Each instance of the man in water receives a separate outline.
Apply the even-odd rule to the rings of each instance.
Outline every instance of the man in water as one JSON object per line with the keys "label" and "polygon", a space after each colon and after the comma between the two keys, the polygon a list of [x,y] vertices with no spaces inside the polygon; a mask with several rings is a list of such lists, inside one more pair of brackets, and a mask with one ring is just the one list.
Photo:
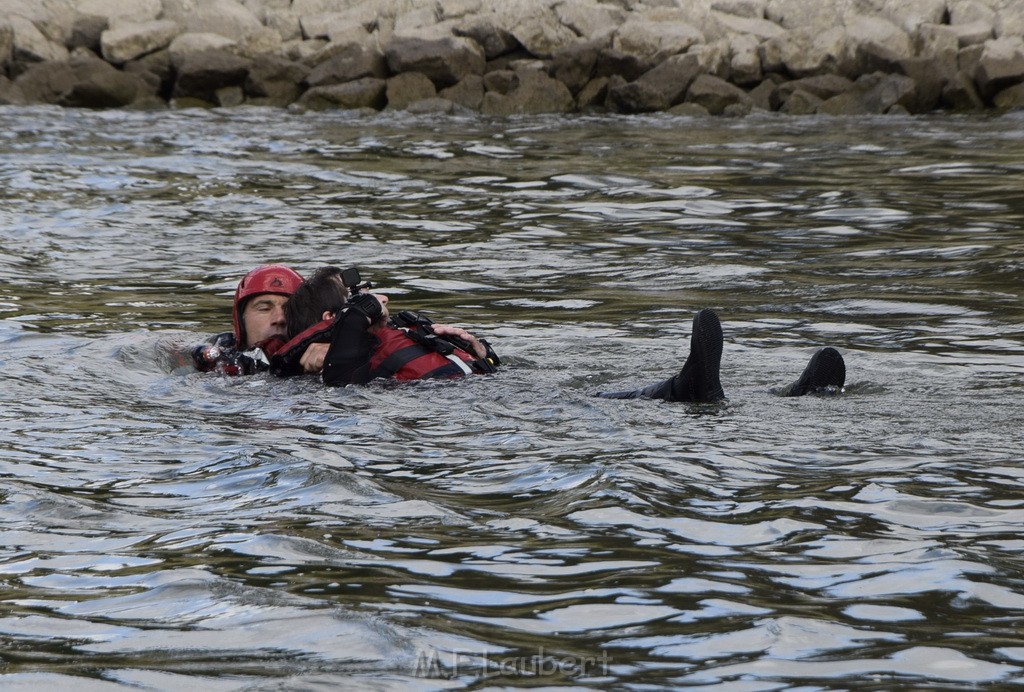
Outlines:
{"label": "man in water", "polygon": [[281,347],[271,361],[271,371],[278,375],[287,376],[310,372],[320,372],[324,383],[329,385],[362,384],[379,377],[392,377],[399,380],[441,378],[494,372],[501,361],[488,344],[457,327],[436,324],[411,312],[403,312],[391,318],[387,296],[369,293],[369,284],[360,285],[357,272],[346,282],[346,273],[335,267],[323,267],[297,288],[285,307],[290,342]]}
{"label": "man in water", "polygon": [[233,302],[232,314],[234,331],[216,335],[205,343],[191,350],[192,361],[196,368],[204,372],[212,371],[232,375],[246,375],[268,369],[269,357],[286,341],[287,329],[284,308],[289,298],[302,283],[304,279],[293,270],[282,265],[271,264],[258,267],[247,273],[237,285]]}
{"label": "man in water", "polygon": [[[297,289],[285,307],[290,341],[271,359],[271,371],[283,376],[320,371],[325,385],[362,384],[375,378],[418,379],[492,372],[500,362],[490,345],[460,329],[431,323],[407,311],[389,321],[388,298],[353,285],[351,292],[339,268],[323,267]],[[605,398],[649,398],[669,401],[711,403],[726,399],[719,375],[723,343],[722,327],[715,311],[705,308],[694,316],[690,352],[680,372],[669,379],[635,390],[597,394]],[[831,388],[840,390],[845,380],[845,365],[841,355],[833,348],[823,348],[816,353],[799,379],[778,392],[785,396],[798,396]]]}

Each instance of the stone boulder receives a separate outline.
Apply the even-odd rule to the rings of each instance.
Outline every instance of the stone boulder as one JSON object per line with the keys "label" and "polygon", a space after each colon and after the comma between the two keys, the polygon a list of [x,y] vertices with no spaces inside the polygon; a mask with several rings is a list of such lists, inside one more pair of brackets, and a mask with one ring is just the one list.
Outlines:
{"label": "stone boulder", "polygon": [[549,69],[551,75],[566,85],[573,94],[577,94],[591,80],[598,57],[606,41],[598,40],[578,42],[560,50],[553,55]]}
{"label": "stone boulder", "polygon": [[563,113],[571,111],[575,104],[573,96],[565,85],[539,69],[522,68],[515,71],[516,83],[506,94],[495,91],[485,92],[481,110],[484,114],[502,116],[528,114],[553,113]]}
{"label": "stone boulder", "polygon": [[770,39],[759,45],[758,51],[764,71],[785,74],[798,78],[828,73],[837,74],[846,74],[852,72],[852,56],[847,35],[842,27],[833,27],[821,32],[808,29],[797,29],[791,30],[781,37]]}
{"label": "stone boulder", "polygon": [[12,22],[17,18],[26,20],[34,27],[49,41],[64,48],[69,41],[76,13],[74,8],[76,0],[0,0],[0,16]]}
{"label": "stone boulder", "polygon": [[163,9],[162,0],[78,0],[75,4],[76,19],[83,17],[101,18],[110,25],[123,21],[138,23],[144,23],[158,19]]}
{"label": "stone boulder", "polygon": [[386,82],[382,79],[368,77],[344,84],[315,87],[305,92],[298,102],[301,106],[313,110],[346,109],[362,109],[367,108],[377,110],[383,109],[386,103]]}
{"label": "stone boulder", "polygon": [[28,100],[20,87],[5,76],[0,73],[0,105],[24,105],[28,104]]}
{"label": "stone boulder", "polygon": [[942,24],[947,8],[947,0],[900,0],[896,2],[886,2],[880,7],[880,15],[907,33],[913,33],[916,28],[922,24]]}
{"label": "stone boulder", "polygon": [[219,103],[215,92],[226,87],[243,87],[249,72],[251,62],[225,50],[208,50],[196,53],[190,53],[174,63],[178,74],[172,91],[175,98],[189,97],[196,98],[212,103]]}
{"label": "stone boulder", "polygon": [[454,84],[471,74],[483,74],[485,65],[484,52],[476,42],[466,38],[452,35],[427,38],[417,34],[396,34],[392,37],[385,50],[387,65],[393,73],[416,72],[425,73],[440,89]]}
{"label": "stone boulder", "polygon": [[637,56],[624,53],[612,48],[607,48],[600,51],[594,66],[594,77],[607,77],[620,76],[626,81],[632,81],[638,78],[651,67],[646,61],[641,61]]}
{"label": "stone boulder", "polygon": [[613,49],[636,58],[648,68],[662,62],[670,56],[683,53],[696,44],[704,42],[704,36],[700,31],[692,26],[678,22],[662,21],[631,17],[615,31],[612,43]]}
{"label": "stone boulder", "polygon": [[729,41],[729,52],[730,56],[729,71],[732,79],[737,85],[746,86],[760,83],[764,77],[758,49],[761,43],[755,37],[748,35],[733,36]]}
{"label": "stone boulder", "polygon": [[790,115],[810,115],[816,113],[823,102],[821,98],[802,89],[793,90],[779,110],[779,111]]}
{"label": "stone boulder", "polygon": [[609,40],[611,35],[615,28],[622,24],[626,17],[626,13],[623,9],[587,0],[565,0],[554,6],[554,11],[557,18],[561,23],[584,41]]}
{"label": "stone boulder", "polygon": [[482,15],[470,16],[461,21],[455,22],[452,31],[454,35],[470,39],[477,43],[483,49],[486,60],[490,60],[512,52],[522,46],[509,30],[498,24],[494,13],[486,13]]}
{"label": "stone boulder", "polygon": [[409,72],[388,79],[386,85],[387,108],[405,110],[413,103],[437,97],[437,91],[432,81],[425,74]]}
{"label": "stone boulder", "polygon": [[713,10],[709,14],[702,28],[706,41],[712,41],[724,38],[729,39],[734,36],[750,36],[760,41],[777,38],[785,34],[787,30],[772,21],[761,18],[745,17]]}
{"label": "stone boulder", "polygon": [[1024,83],[1008,87],[994,96],[993,103],[997,108],[1009,110],[1015,110],[1024,109]]}
{"label": "stone boulder", "polygon": [[847,36],[855,56],[854,74],[864,74],[876,71],[896,72],[900,60],[913,56],[912,43],[908,34],[890,21],[876,16],[848,15],[844,22]]}
{"label": "stone boulder", "polygon": [[635,81],[618,85],[608,89],[607,102],[608,107],[616,111],[626,113],[635,113],[665,110],[681,101],[700,72],[700,67],[697,57],[691,54],[671,56],[666,61],[650,70]]}
{"label": "stone boulder", "polygon": [[10,24],[0,23],[0,75],[4,74],[12,59],[13,51],[14,32]]}
{"label": "stone boulder", "polygon": [[253,60],[244,83],[244,91],[250,103],[257,105],[285,106],[297,100],[301,94],[301,85],[308,71],[304,65],[284,58],[270,55],[271,56],[261,56]]}
{"label": "stone boulder", "polygon": [[105,61],[90,56],[85,59],[73,59],[71,63],[75,81],[70,91],[59,101],[60,105],[87,108],[116,108],[128,106],[134,102],[141,91],[139,77],[118,70]]}
{"label": "stone boulder", "polygon": [[548,58],[558,51],[580,40],[578,35],[562,23],[554,12],[538,9],[535,4],[529,4],[525,10],[515,10],[515,5],[501,8],[503,12],[513,12],[516,19],[508,31],[529,53],[537,57]]}
{"label": "stone boulder", "polygon": [[979,92],[983,99],[989,100],[998,92],[1024,80],[1024,39],[1018,36],[995,39],[986,42],[978,63],[975,77]]}
{"label": "stone boulder", "polygon": [[853,87],[854,82],[843,76],[831,74],[824,74],[786,82],[778,85],[772,94],[770,103],[772,110],[783,110],[790,97],[799,90],[817,98],[820,102],[850,91]]}
{"label": "stone boulder", "polygon": [[902,75],[876,73],[862,76],[855,81],[851,90],[824,101],[818,109],[819,113],[834,115],[859,115],[884,114],[895,106],[906,108],[906,103],[914,100],[916,84],[913,79]]}
{"label": "stone boulder", "polygon": [[202,2],[196,2],[192,10],[185,13],[184,17],[185,31],[192,33],[211,33],[220,35],[240,43],[246,38],[263,30],[263,25],[250,10],[234,0],[202,0]]}
{"label": "stone boulder", "polygon": [[81,58],[76,56],[75,60],[39,63],[28,68],[15,82],[28,102],[56,104],[69,107],[106,108],[124,107],[132,103],[139,92],[139,81],[136,76],[122,72],[96,57]]}
{"label": "stone boulder", "polygon": [[480,111],[485,93],[483,79],[480,75],[469,75],[455,85],[443,89],[437,94],[441,97],[448,100],[461,107],[474,111]]}
{"label": "stone boulder", "polygon": [[100,38],[100,45],[103,58],[109,62],[118,65],[167,47],[179,32],[178,24],[170,20],[154,20],[143,23],[122,21],[114,27],[103,32]]}
{"label": "stone boulder", "polygon": [[12,46],[11,61],[17,63],[29,63],[53,61],[68,61],[69,53],[65,46],[50,39],[41,32],[32,21],[19,15],[14,15],[7,18],[12,32],[11,42]]}
{"label": "stone boulder", "polygon": [[384,79],[387,75],[387,66],[384,56],[375,39],[358,42],[354,42],[332,46],[333,55],[316,66],[304,80],[308,86],[322,86],[332,84],[339,84],[367,77]]}
{"label": "stone boulder", "polygon": [[753,104],[746,92],[724,80],[710,75],[702,74],[695,79],[689,88],[686,97],[686,103],[694,103],[703,107],[712,115],[722,115],[730,106],[739,106],[752,107]]}
{"label": "stone boulder", "polygon": [[203,33],[185,33],[176,37],[167,48],[171,63],[176,69],[189,55],[211,51],[225,51],[230,52],[238,46],[236,42],[217,34]]}
{"label": "stone boulder", "polygon": [[818,31],[825,27],[835,26],[837,22],[837,7],[831,3],[815,0],[768,0],[764,12],[765,18],[787,29],[813,28]]}

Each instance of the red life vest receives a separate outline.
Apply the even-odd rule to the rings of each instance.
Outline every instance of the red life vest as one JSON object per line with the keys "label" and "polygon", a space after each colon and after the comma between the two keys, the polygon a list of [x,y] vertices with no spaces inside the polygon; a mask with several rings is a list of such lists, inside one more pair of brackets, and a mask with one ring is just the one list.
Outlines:
{"label": "red life vest", "polygon": [[421,344],[411,337],[402,329],[388,327],[373,334],[380,343],[371,356],[370,365],[372,377],[393,377],[398,380],[410,380],[441,377],[459,377],[473,372],[473,364],[476,359],[468,353],[457,348],[447,357]]}

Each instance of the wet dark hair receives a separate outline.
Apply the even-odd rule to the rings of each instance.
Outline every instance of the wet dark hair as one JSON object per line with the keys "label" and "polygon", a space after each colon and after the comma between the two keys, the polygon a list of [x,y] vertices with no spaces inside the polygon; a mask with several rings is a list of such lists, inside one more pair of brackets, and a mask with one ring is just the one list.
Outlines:
{"label": "wet dark hair", "polygon": [[332,266],[326,266],[318,269],[296,289],[285,305],[285,314],[289,338],[292,338],[311,326],[320,322],[325,311],[338,312],[347,301],[348,291],[342,280],[342,269]]}

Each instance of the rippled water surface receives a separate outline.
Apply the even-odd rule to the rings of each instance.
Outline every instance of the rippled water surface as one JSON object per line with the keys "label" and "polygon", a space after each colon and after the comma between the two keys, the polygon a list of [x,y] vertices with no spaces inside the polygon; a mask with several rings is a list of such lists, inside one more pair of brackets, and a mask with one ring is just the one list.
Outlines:
{"label": "rippled water surface", "polygon": [[[531,685],[650,689],[714,686],[728,690],[1012,687],[1024,681],[1024,454],[1024,118],[744,119],[441,119],[249,110],[149,114],[0,109],[0,367],[0,686],[159,689],[425,689]],[[497,375],[464,381],[326,389],[312,379],[226,378],[175,367],[178,349],[230,327],[229,297],[243,272],[265,261],[285,262],[305,273],[324,263],[359,266],[401,308],[415,308],[491,339],[507,364]],[[724,406],[594,399],[594,391],[651,383],[674,372],[686,357],[692,313],[705,305],[719,310],[725,330]],[[769,390],[792,381],[821,345],[835,345],[848,363],[847,388],[839,397],[779,398]]]}

